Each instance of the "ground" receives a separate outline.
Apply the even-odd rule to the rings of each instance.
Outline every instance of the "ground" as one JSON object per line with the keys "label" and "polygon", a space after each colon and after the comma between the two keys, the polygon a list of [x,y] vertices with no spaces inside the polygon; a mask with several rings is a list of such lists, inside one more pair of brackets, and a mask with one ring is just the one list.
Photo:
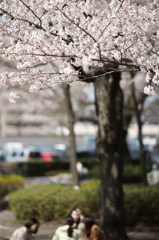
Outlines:
{"label": "ground", "polygon": [[[14,230],[20,226],[22,226],[21,225],[14,223],[17,221],[13,212],[6,210],[2,210],[4,211],[0,211],[0,240],[1,240],[1,237],[8,238],[10,237]],[[131,240],[158,240],[159,238],[159,230],[157,229],[143,228],[139,228],[137,229],[127,229],[128,235]],[[51,240],[53,235],[55,231],[58,226],[57,224],[50,223],[48,224],[42,224],[39,229],[39,230],[34,239],[39,240]]]}
{"label": "ground", "polygon": [[[6,206],[5,203],[6,201],[7,203],[7,198],[5,198],[5,202],[2,205],[2,202],[0,202],[0,240],[4,238],[8,238],[10,237],[14,230],[23,225],[24,224],[17,223],[17,221],[14,213],[11,211],[6,210]],[[127,229],[127,233],[130,239],[131,240],[159,240],[159,228],[147,228],[149,227],[138,226],[138,227],[130,229],[130,228]],[[54,233],[58,226],[57,223],[52,222],[52,223],[45,224],[41,224],[38,232],[35,236],[34,240],[51,240]],[[40,181],[37,181],[37,178],[27,178],[29,179],[25,179],[25,187],[35,186],[36,185],[40,183]]]}

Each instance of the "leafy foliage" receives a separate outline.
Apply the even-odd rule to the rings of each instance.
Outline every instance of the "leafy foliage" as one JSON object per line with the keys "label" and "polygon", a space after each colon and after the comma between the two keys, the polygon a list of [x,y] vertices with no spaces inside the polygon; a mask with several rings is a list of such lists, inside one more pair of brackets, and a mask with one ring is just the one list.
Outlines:
{"label": "leafy foliage", "polygon": [[[66,172],[66,173],[70,172],[70,162],[67,160],[61,161],[57,160],[59,161],[54,160],[53,162],[36,162],[38,161],[22,162],[14,163],[14,166],[11,162],[10,167],[8,165],[7,168],[10,168],[10,173],[16,173],[26,177],[45,176],[53,176],[59,173]],[[140,166],[138,165],[126,165],[128,166],[124,166],[123,173],[123,183],[141,183],[141,173]],[[92,179],[99,179],[100,177],[100,167],[99,162],[98,162],[94,159],[88,161],[88,159],[78,159],[78,161],[82,162],[83,166],[89,169],[88,173],[85,176],[85,178]],[[146,170],[148,173],[151,169],[151,165],[146,164]]]}
{"label": "leafy foliage", "polygon": [[[83,213],[86,215],[91,214],[94,218],[99,218],[99,207],[100,203],[99,196],[99,180],[95,180],[86,183],[82,183],[81,187],[78,191],[73,189],[71,185],[61,185],[57,184],[41,185],[27,189],[22,189],[15,192],[11,194],[10,199],[10,208],[15,212],[18,219],[27,219],[34,216],[43,221],[50,221],[54,220],[61,221],[67,215],[68,215],[72,208],[77,206],[82,209]],[[147,225],[159,226],[159,190],[158,186],[142,187],[124,186],[124,195],[126,215],[126,226],[133,226],[141,222]]]}
{"label": "leafy foliage", "polygon": [[0,199],[2,198],[9,193],[19,188],[23,187],[23,178],[21,176],[15,175],[0,175]]}
{"label": "leafy foliage", "polygon": [[10,208],[16,212],[17,218],[22,219],[29,218],[34,216],[45,221],[50,221],[54,219],[56,220],[60,220],[64,218],[64,216],[68,215],[72,208],[76,207],[77,205],[83,210],[84,214],[88,214],[91,212],[94,217],[98,216],[99,203],[98,192],[98,188],[99,184],[95,184],[91,187],[84,186],[78,191],[73,189],[71,185],[48,184],[50,185],[41,185],[27,189],[23,189],[16,192],[11,195],[10,200]]}
{"label": "leafy foliage", "polygon": [[159,226],[159,207],[158,209],[159,203],[159,190],[158,186],[152,186],[148,187],[125,187],[124,191],[125,193],[125,199],[126,219],[126,224],[129,226],[137,224],[142,222],[143,223],[147,225],[154,226],[154,225]]}

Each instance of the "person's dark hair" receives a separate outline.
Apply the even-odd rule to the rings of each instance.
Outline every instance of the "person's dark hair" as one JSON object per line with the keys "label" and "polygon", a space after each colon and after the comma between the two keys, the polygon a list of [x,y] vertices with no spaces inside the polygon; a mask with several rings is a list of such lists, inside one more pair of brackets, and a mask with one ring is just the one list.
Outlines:
{"label": "person's dark hair", "polygon": [[67,216],[65,219],[67,225],[68,224],[69,225],[68,232],[68,236],[71,237],[72,237],[73,231],[72,224],[73,226],[74,220],[71,216]]}
{"label": "person's dark hair", "polygon": [[89,237],[91,233],[91,229],[94,224],[95,224],[94,220],[92,216],[85,216],[82,222],[85,224],[85,228],[84,232],[87,237]]}
{"label": "person's dark hair", "polygon": [[[75,211],[79,208],[77,206],[73,208],[70,213],[69,216],[71,216],[73,211]],[[76,229],[78,225],[79,225],[80,221],[80,216],[78,220],[76,223],[77,224]]]}
{"label": "person's dark hair", "polygon": [[24,226],[29,229],[32,225],[37,224],[39,225],[39,223],[37,219],[35,218],[31,218]]}
{"label": "person's dark hair", "polygon": [[70,213],[72,213],[72,212],[77,210],[78,209],[78,205],[72,209]]}

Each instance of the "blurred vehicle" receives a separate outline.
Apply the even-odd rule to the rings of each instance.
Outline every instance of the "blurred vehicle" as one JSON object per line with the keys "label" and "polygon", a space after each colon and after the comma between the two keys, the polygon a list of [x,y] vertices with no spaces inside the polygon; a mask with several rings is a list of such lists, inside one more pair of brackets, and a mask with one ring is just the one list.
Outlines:
{"label": "blurred vehicle", "polygon": [[54,160],[55,159],[59,159],[59,157],[57,153],[53,151],[49,148],[43,145],[37,145],[33,146],[29,146],[28,149],[29,151],[28,160],[38,160],[46,162],[50,162]]}
{"label": "blurred vehicle", "polygon": [[53,145],[52,151],[56,153],[59,157],[61,159],[67,159],[69,155],[68,153],[68,149],[66,145],[64,144],[57,144]]}
{"label": "blurred vehicle", "polygon": [[17,142],[8,142],[4,144],[3,148],[3,152],[4,160],[8,162],[24,162],[28,160],[28,152],[26,148],[25,148],[23,143]]}
{"label": "blurred vehicle", "polygon": [[0,161],[4,161],[5,160],[4,151],[4,146],[2,145],[0,145]]}
{"label": "blurred vehicle", "polygon": [[[127,138],[127,144],[131,160],[133,161],[134,160],[139,160],[140,156],[140,151],[139,142],[138,138]],[[145,161],[148,163],[152,163],[152,146],[147,144],[144,144],[144,151]]]}
{"label": "blurred vehicle", "polygon": [[42,152],[40,153],[42,157],[42,160],[45,162],[50,162],[56,159],[59,159],[59,157],[55,152],[49,151],[45,151],[47,152]]}
{"label": "blurred vehicle", "polygon": [[82,148],[77,148],[76,150],[77,158],[97,158],[97,156],[95,150],[87,148],[81,147]]}
{"label": "blurred vehicle", "polygon": [[152,151],[152,162],[159,164],[159,146],[157,143],[156,147],[155,145]]}

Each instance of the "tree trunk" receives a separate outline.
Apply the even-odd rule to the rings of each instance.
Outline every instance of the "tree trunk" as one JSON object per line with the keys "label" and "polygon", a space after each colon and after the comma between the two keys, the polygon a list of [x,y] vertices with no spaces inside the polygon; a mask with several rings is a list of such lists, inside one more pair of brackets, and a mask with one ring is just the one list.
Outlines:
{"label": "tree trunk", "polygon": [[134,83],[132,83],[132,94],[134,102],[135,113],[137,121],[138,129],[139,146],[140,152],[140,158],[141,172],[142,180],[142,184],[146,186],[148,185],[147,181],[146,172],[145,163],[145,159],[144,148],[142,138],[142,123],[141,119],[142,107],[139,111],[138,106],[138,105],[135,93]]}
{"label": "tree trunk", "polygon": [[123,138],[124,144],[123,148],[124,156],[124,164],[127,165],[131,165],[132,161],[131,163],[131,157],[129,151],[129,150],[127,142],[127,138],[126,140],[127,137],[128,129],[123,129]]}
{"label": "tree trunk", "polygon": [[130,91],[125,91],[125,95],[123,96],[127,95],[126,96],[124,99],[123,114],[123,131],[124,147],[124,163],[127,164],[131,164],[131,157],[129,151],[128,145],[127,142],[127,138],[128,130],[132,117],[134,114],[134,104],[132,103],[132,99],[131,88]]}
{"label": "tree trunk", "polygon": [[95,89],[96,103],[96,107],[98,119],[98,125],[99,127],[97,141],[97,153],[100,164],[101,174],[101,227],[105,232],[108,240],[124,240],[128,239],[126,235],[125,226],[124,210],[124,206],[122,184],[123,155],[122,117],[123,97],[122,92],[119,85],[120,77],[120,73],[114,73],[110,76],[108,76],[97,78],[94,83]]}
{"label": "tree trunk", "polygon": [[6,110],[5,109],[1,109],[1,138],[4,142],[6,139],[6,128],[7,130],[6,124],[7,126],[6,121]]}
{"label": "tree trunk", "polygon": [[68,117],[68,124],[70,133],[69,136],[69,144],[70,158],[71,172],[73,176],[73,184],[74,186],[78,186],[79,184],[77,171],[76,164],[77,160],[76,151],[76,147],[74,131],[74,115],[72,106],[70,93],[69,86],[68,84],[65,86],[64,87],[65,101],[66,109]]}

